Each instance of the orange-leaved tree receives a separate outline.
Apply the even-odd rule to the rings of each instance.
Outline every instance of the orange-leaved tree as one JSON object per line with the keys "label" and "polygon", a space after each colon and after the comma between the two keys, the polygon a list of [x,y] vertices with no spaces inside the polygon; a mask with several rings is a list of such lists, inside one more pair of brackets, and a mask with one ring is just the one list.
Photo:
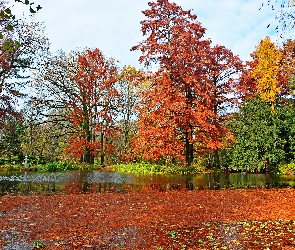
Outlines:
{"label": "orange-leaved tree", "polygon": [[99,49],[88,50],[83,54],[79,55],[78,60],[78,69],[76,73],[72,75],[72,81],[76,83],[78,94],[77,98],[72,100],[67,103],[67,108],[71,109],[71,114],[67,118],[77,129],[77,133],[70,139],[67,147],[68,151],[83,162],[89,163],[93,163],[95,156],[100,155],[100,163],[104,165],[105,155],[113,150],[112,137],[115,133],[116,128],[114,121],[118,108],[118,100],[120,95],[116,88],[117,76],[117,68],[112,60],[107,60]]}
{"label": "orange-leaved tree", "polygon": [[[205,68],[207,77],[210,83],[213,87],[213,96],[214,94],[213,103],[213,109],[215,116],[215,120],[210,121],[217,126],[223,123],[229,113],[233,112],[239,103],[239,99],[240,97],[239,93],[240,85],[239,78],[243,70],[243,64],[239,57],[233,54],[232,51],[220,45],[216,45],[210,48],[206,56],[207,60],[207,64]],[[219,149],[217,146],[214,150],[213,164],[216,168],[220,166],[219,155]],[[231,138],[230,133],[225,127],[220,127],[224,131],[217,131],[221,137]]]}
{"label": "orange-leaved tree", "polygon": [[150,87],[143,91],[139,108],[140,112],[138,125],[139,129],[133,148],[145,159],[158,160],[162,158],[184,160],[188,166],[193,162],[195,149],[206,148],[215,149],[221,147],[220,133],[222,133],[222,126],[218,123],[211,123],[217,119],[213,108],[216,103],[214,96],[215,86],[211,83],[206,74],[207,55],[210,49],[210,41],[203,38],[205,30],[196,19],[196,15],[184,10],[179,6],[166,0],[159,0],[155,2],[149,2],[150,9],[142,12],[148,19],[141,22],[143,35],[147,38],[131,50],[139,50],[143,53],[139,60],[148,66],[155,62],[156,70],[152,78]]}

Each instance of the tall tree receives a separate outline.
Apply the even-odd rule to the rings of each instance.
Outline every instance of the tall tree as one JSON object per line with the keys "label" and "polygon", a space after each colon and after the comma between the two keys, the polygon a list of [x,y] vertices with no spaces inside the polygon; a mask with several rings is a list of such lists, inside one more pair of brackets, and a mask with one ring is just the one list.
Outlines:
{"label": "tall tree", "polygon": [[120,144],[120,156],[124,155],[130,146],[131,139],[136,133],[136,127],[135,123],[138,118],[138,114],[135,110],[135,106],[139,104],[139,93],[141,88],[141,84],[146,80],[146,73],[142,70],[138,70],[134,67],[130,66],[124,66],[120,71],[118,77],[118,89],[121,95],[120,99],[121,107],[119,119],[120,119],[119,123],[121,128],[121,135],[119,139],[118,144]]}
{"label": "tall tree", "polygon": [[289,40],[284,43],[282,47],[278,47],[271,41],[269,37],[267,37],[260,42],[255,51],[251,54],[252,60],[246,63],[246,65],[240,80],[239,91],[243,93],[244,97],[250,97],[259,94],[262,101],[268,102],[274,104],[276,103],[276,99],[280,97],[284,98],[288,97],[290,90],[290,81],[291,77],[294,73],[295,66],[294,53],[294,47],[295,49],[294,41]]}
{"label": "tall tree", "polygon": [[[93,164],[95,155],[99,154],[101,158],[101,164],[104,164],[105,153],[113,149],[110,140],[115,131],[114,120],[118,107],[118,99],[120,95],[115,87],[117,71],[113,61],[106,59],[98,49],[94,50],[88,50],[78,56],[78,68],[76,74],[71,76],[71,80],[75,85],[75,97],[66,102],[66,107],[70,112],[67,118],[73,125],[77,129],[77,133],[69,140],[68,151],[77,157],[81,158],[81,161]],[[96,137],[99,133],[99,138]]]}
{"label": "tall tree", "polygon": [[[52,127],[51,133],[47,133],[48,140],[54,141],[57,138],[62,141],[68,141],[74,134],[80,132],[79,127],[75,127],[67,118],[72,114],[70,109],[68,107],[68,103],[71,103],[79,97],[79,89],[76,82],[72,80],[75,75],[76,77],[79,67],[78,58],[79,54],[84,54],[85,50],[71,51],[68,55],[61,50],[49,58],[46,66],[39,68],[39,72],[35,75],[34,84],[36,91],[31,98],[28,107],[27,117],[28,131],[29,138],[27,140],[27,144],[31,144],[33,143],[40,144],[37,138],[34,137],[34,131],[43,131],[37,127],[41,126],[47,128]],[[34,147],[29,146],[28,149],[33,151]],[[67,153],[67,155],[73,157],[73,156]]]}
{"label": "tall tree", "polygon": [[[216,117],[212,124],[216,124],[223,123],[229,113],[232,113],[236,108],[239,102],[239,78],[243,70],[243,64],[239,57],[233,54],[232,51],[220,45],[217,45],[210,48],[209,53],[205,56],[207,57],[206,74],[209,81],[212,85],[214,90],[214,98],[213,111]],[[213,152],[214,157],[213,163],[214,167],[220,167],[219,152],[219,148],[216,148]],[[225,128],[221,135],[222,137],[230,133]]]}
{"label": "tall tree", "polygon": [[[44,33],[44,27],[41,23],[31,22],[26,22],[26,20],[19,20],[16,28],[9,32],[4,32],[4,38],[0,42],[0,49],[1,53],[0,58],[0,127],[1,125],[1,121],[5,121],[9,117],[18,115],[16,109],[18,98],[23,97],[22,91],[27,84],[37,68],[44,63],[49,49],[49,43],[47,38]],[[6,47],[6,42],[8,41],[16,45],[11,49]]]}
{"label": "tall tree", "polygon": [[234,134],[236,142],[231,151],[231,160],[230,169],[235,170],[261,171],[276,172],[278,165],[283,162],[288,163],[294,159],[294,106],[292,99],[287,105],[283,103],[278,99],[275,108],[275,112],[272,111],[272,106],[270,103],[262,102],[260,98],[254,97],[246,100],[239,112],[238,111],[228,123]]}
{"label": "tall tree", "polygon": [[277,98],[280,91],[279,81],[280,67],[280,63],[282,59],[282,55],[281,50],[273,44],[268,36],[263,40],[261,41],[255,52],[256,57],[258,62],[252,73],[253,77],[256,81],[258,91],[262,100],[262,101],[269,102],[273,104],[275,103]]}
{"label": "tall tree", "polygon": [[194,157],[193,152],[198,148],[206,148],[215,149],[221,146],[219,136],[222,130],[220,124],[211,124],[216,117],[213,107],[216,102],[214,95],[215,88],[207,78],[204,69],[206,65],[206,55],[210,46],[210,41],[203,38],[205,30],[196,19],[196,15],[184,10],[179,6],[166,0],[159,0],[155,2],[149,2],[150,9],[142,12],[148,19],[141,22],[143,35],[147,37],[144,41],[133,47],[132,50],[140,50],[143,54],[140,59],[147,67],[154,63],[157,69],[153,77],[151,88],[145,91],[141,101],[138,137],[135,146],[144,158],[156,160],[166,156],[171,158],[184,160],[189,166],[192,162]]}

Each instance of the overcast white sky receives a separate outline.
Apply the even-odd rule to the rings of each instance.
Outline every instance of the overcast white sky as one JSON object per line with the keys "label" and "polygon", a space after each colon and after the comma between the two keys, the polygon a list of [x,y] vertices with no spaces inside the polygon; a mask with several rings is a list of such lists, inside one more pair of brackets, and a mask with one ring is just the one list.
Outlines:
{"label": "overcast white sky", "polygon": [[[108,58],[113,57],[122,62],[120,66],[127,65],[139,66],[138,62],[139,52],[131,52],[130,48],[142,40],[140,21],[145,18],[141,11],[149,8],[147,0],[43,0],[35,0],[35,4],[39,4],[43,7],[36,15],[36,20],[45,22],[46,29],[51,45],[51,49],[53,52],[61,49],[67,52],[78,47],[84,47],[99,48]],[[206,36],[212,40],[213,44],[223,45],[230,49],[236,54],[240,56],[242,60],[248,60],[256,45],[267,35],[271,36],[275,42],[276,38],[274,31],[275,25],[270,26],[273,28],[267,28],[268,24],[274,21],[276,12],[266,5],[260,11],[259,9],[263,0],[173,0],[185,10],[193,9],[192,13],[196,14],[203,27],[207,29]],[[17,17],[22,17],[22,12],[29,13],[28,7],[16,2],[14,11]]]}

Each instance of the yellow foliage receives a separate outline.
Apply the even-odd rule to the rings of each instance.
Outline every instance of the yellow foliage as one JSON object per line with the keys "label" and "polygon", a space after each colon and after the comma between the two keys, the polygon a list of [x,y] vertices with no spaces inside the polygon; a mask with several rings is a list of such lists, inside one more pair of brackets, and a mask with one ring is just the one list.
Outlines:
{"label": "yellow foliage", "polygon": [[118,78],[120,79],[118,80],[125,81],[130,81],[130,80],[138,77],[139,76],[144,75],[144,72],[141,70],[137,70],[136,68],[129,65],[128,66],[124,66],[121,71]]}
{"label": "yellow foliage", "polygon": [[253,78],[257,81],[257,88],[260,95],[262,101],[266,102],[275,103],[278,94],[280,90],[279,84],[279,80],[280,64],[282,58],[282,54],[279,48],[275,44],[271,42],[270,38],[268,36],[263,40],[261,41],[255,52],[258,62],[252,73]]}
{"label": "yellow foliage", "polygon": [[124,82],[128,82],[132,84],[133,86],[137,86],[139,89],[139,91],[142,91],[149,88],[151,86],[151,82],[148,80],[147,73],[142,70],[138,70],[134,67],[129,65],[130,66],[124,66],[121,71],[118,77],[119,81]]}

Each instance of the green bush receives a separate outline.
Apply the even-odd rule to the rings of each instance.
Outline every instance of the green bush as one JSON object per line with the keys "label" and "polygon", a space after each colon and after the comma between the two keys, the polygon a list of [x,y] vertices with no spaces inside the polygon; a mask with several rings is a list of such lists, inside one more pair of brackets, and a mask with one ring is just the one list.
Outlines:
{"label": "green bush", "polygon": [[285,175],[295,175],[295,163],[291,163],[287,164],[283,164],[279,165],[278,169],[280,174]]}

